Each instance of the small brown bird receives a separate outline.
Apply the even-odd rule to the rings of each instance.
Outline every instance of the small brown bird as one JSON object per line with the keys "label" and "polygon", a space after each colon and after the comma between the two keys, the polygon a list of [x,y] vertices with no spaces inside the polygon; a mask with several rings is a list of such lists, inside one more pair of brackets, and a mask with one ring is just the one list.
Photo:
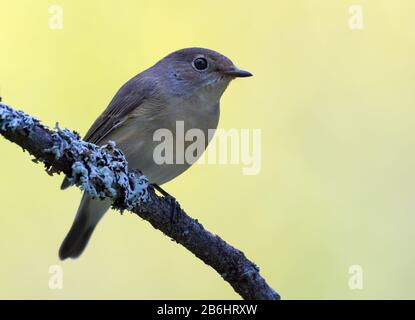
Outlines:
{"label": "small brown bird", "polygon": [[[160,185],[178,176],[190,167],[191,163],[174,162],[159,164],[154,158],[154,150],[160,141],[154,139],[154,131],[163,128],[175,133],[177,121],[183,122],[185,132],[193,127],[201,130],[206,138],[204,149],[210,141],[208,130],[217,128],[219,117],[219,105],[220,99],[231,80],[237,77],[250,77],[251,73],[236,68],[230,59],[212,50],[201,48],[187,48],[173,52],[148,69],[135,76],[121,87],[105,110],[97,119],[87,133],[84,140],[101,146],[113,140],[124,153],[131,169],[139,169],[146,175],[151,184]],[[83,252],[96,225],[111,205],[111,200],[92,199],[84,193],[72,227],[61,245],[59,252],[59,259],[76,258]],[[65,189],[71,185],[66,178],[60,188]],[[172,156],[175,160],[177,156],[176,148],[172,148]]]}

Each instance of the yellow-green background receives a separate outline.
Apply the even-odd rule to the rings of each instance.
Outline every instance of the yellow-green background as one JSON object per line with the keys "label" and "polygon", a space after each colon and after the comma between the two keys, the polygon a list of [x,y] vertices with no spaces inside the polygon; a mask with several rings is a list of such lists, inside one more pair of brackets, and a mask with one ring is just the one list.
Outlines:
{"label": "yellow-green background", "polygon": [[[415,1],[388,0],[206,1],[10,1],[0,0],[0,93],[4,101],[38,117],[51,126],[57,121],[63,126],[84,133],[123,83],[170,52],[183,47],[200,46],[212,48],[228,56],[239,66],[252,72],[256,77],[234,81],[223,97],[220,128],[262,128],[262,172],[256,176],[243,176],[240,165],[197,165],[165,186],[193,217],[243,251],[261,267],[262,276],[285,298],[415,298],[415,18]],[[59,191],[61,176],[50,177],[15,145],[3,140],[0,144],[1,209],[0,220],[0,298],[238,298],[231,288],[211,269],[144,221],[128,213],[123,216],[112,212],[103,219],[83,256],[77,260],[60,262],[57,256],[58,248],[73,219],[80,196],[79,190]],[[48,29],[48,7],[57,3],[65,9],[63,30]],[[350,290],[348,286],[348,267],[356,264],[362,266],[364,273],[363,290]],[[349,5],[361,4],[364,11],[364,30],[349,30]],[[49,265],[62,265],[64,272],[64,290],[49,290]]]}

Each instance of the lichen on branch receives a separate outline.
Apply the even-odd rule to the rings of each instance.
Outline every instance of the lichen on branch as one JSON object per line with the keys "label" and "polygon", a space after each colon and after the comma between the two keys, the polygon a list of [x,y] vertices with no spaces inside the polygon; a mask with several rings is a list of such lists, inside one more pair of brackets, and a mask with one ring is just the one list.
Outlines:
{"label": "lichen on branch", "polygon": [[121,210],[125,209],[130,210],[148,200],[148,179],[138,171],[129,171],[127,160],[121,150],[117,149],[115,142],[111,141],[103,146],[98,146],[81,140],[78,134],[67,129],[61,129],[57,123],[55,126],[56,131],[52,135],[54,142],[53,146],[45,151],[47,153],[52,153],[58,161],[63,156],[68,156],[76,160],[72,166],[72,175],[68,177],[71,184],[78,185],[81,189],[89,194],[93,198],[110,198],[116,202]]}
{"label": "lichen on branch", "polygon": [[[83,141],[77,133],[67,129],[61,129],[57,123],[54,132],[51,132],[52,144],[49,148],[43,150],[45,154],[50,154],[57,160],[64,158],[74,159],[71,170],[71,175],[68,175],[69,181],[73,184],[78,186],[93,198],[111,198],[120,210],[130,210],[148,200],[148,179],[138,171],[129,171],[128,163],[124,155],[116,146],[114,142],[110,142],[106,145],[100,146]],[[42,126],[46,129],[37,119],[0,102],[0,130],[4,132],[10,131],[31,137],[36,126]],[[44,161],[41,157],[39,160]]]}

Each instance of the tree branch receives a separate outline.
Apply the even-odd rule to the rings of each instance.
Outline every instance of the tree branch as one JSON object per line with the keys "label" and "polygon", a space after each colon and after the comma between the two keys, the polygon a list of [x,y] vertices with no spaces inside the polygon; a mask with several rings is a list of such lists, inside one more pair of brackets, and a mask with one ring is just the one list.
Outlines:
{"label": "tree branch", "polygon": [[157,195],[152,187],[148,185],[147,179],[138,171],[129,171],[127,162],[121,151],[112,143],[101,147],[82,141],[76,133],[66,129],[62,130],[56,125],[56,130],[52,130],[44,126],[36,119],[22,112],[0,103],[0,133],[7,139],[17,144],[34,156],[36,162],[40,161],[44,163],[49,174],[62,172],[70,177],[71,182],[94,197],[104,198],[109,197],[114,201],[113,208],[120,210],[129,210],[151,223],[152,226],[185,247],[201,260],[216,270],[234,289],[242,298],[251,300],[260,299],[273,300],[281,297],[273,290],[259,274],[259,269],[254,263],[247,259],[241,251],[228,244],[218,236],[207,231],[197,220],[190,217],[181,209],[177,202],[173,201],[167,197],[161,197]]}

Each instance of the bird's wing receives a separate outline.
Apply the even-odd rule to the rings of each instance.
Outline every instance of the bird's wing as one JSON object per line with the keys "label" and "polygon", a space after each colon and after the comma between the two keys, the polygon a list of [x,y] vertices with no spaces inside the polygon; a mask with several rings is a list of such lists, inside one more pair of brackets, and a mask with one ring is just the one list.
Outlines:
{"label": "bird's wing", "polygon": [[84,137],[84,140],[98,145],[107,135],[121,125],[135,109],[139,107],[154,93],[156,86],[156,82],[138,75],[130,80],[120,88],[106,109],[95,121]]}
{"label": "bird's wing", "polygon": [[[106,109],[95,121],[85,136],[84,140],[95,144],[99,144],[112,132],[124,122],[133,111],[143,105],[155,92],[157,82],[151,79],[145,78],[140,75],[137,75],[122,86],[111,101]],[[66,176],[61,186],[61,190],[68,188],[71,184]]]}

